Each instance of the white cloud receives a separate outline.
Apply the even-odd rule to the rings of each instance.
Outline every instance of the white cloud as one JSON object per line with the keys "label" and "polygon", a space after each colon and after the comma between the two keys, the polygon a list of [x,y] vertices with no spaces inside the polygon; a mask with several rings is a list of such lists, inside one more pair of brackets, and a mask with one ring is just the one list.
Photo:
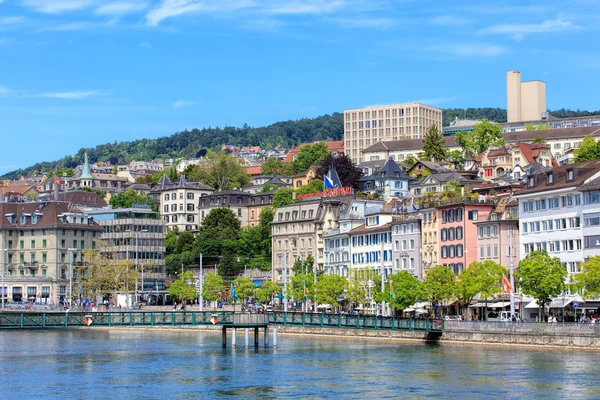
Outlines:
{"label": "white cloud", "polygon": [[195,105],[195,102],[179,100],[175,102],[174,102],[172,106],[176,108],[186,107]]}
{"label": "white cloud", "polygon": [[101,15],[119,16],[140,11],[144,10],[148,7],[148,3],[144,2],[133,2],[114,2],[105,4],[101,6],[96,10],[96,14]]}
{"label": "white cloud", "polygon": [[147,48],[148,50],[152,50],[152,46],[148,43],[147,42],[143,42],[138,45],[138,46],[143,48]]}
{"label": "white cloud", "polygon": [[428,47],[426,50],[439,53],[444,53],[458,57],[492,57],[497,56],[506,52],[506,48],[501,46],[476,43],[447,43],[445,44],[441,44]]}
{"label": "white cloud", "polygon": [[8,88],[5,86],[0,85],[0,96],[3,95],[7,95],[12,93],[13,91]]}
{"label": "white cloud", "polygon": [[75,11],[81,10],[93,6],[96,2],[96,0],[22,0],[23,4],[34,9],[36,11],[43,13],[55,14],[59,13]]}
{"label": "white cloud", "polygon": [[82,91],[60,92],[50,92],[34,95],[34,97],[41,97],[61,99],[70,100],[76,100],[85,99],[98,96],[104,95],[107,93],[104,91],[93,90],[95,91]]}
{"label": "white cloud", "polygon": [[449,15],[443,15],[430,19],[430,23],[435,25],[448,26],[461,26],[469,24],[472,22],[470,19]]}
{"label": "white cloud", "polygon": [[389,18],[369,18],[365,17],[363,18],[338,18],[334,20],[337,24],[343,27],[351,28],[355,28],[388,29],[393,26],[398,22],[393,19]]}
{"label": "white cloud", "polygon": [[75,22],[63,24],[55,25],[51,25],[45,26],[39,29],[39,32],[50,31],[75,31],[84,30],[104,26],[107,24],[101,23],[97,23],[86,21],[79,22]]}
{"label": "white cloud", "polygon": [[265,4],[264,11],[273,14],[322,14],[334,12],[346,6],[347,2],[343,0],[304,0],[302,1],[286,1],[280,2],[276,1],[272,1]]}
{"label": "white cloud", "polygon": [[156,26],[163,20],[169,18],[186,14],[203,13],[224,13],[236,11],[242,9],[256,6],[255,2],[251,0],[220,0],[215,2],[209,3],[197,0],[162,0],[160,6],[156,7],[146,14],[147,25]]}
{"label": "white cloud", "polygon": [[583,29],[579,26],[574,24],[570,21],[566,21],[558,19],[556,20],[547,20],[538,24],[504,24],[494,25],[479,31],[480,34],[507,34],[518,40],[523,38],[525,34],[546,33],[550,33],[568,31],[577,31]]}
{"label": "white cloud", "polygon": [[25,20],[25,18],[20,16],[16,16],[12,17],[4,17],[0,18],[0,25],[4,25],[13,24],[21,22]]}

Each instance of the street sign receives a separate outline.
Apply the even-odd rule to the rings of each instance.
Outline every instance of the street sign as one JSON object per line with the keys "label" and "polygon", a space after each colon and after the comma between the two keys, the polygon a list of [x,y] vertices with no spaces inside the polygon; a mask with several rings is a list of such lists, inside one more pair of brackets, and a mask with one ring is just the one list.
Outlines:
{"label": "street sign", "polygon": [[575,301],[573,302],[573,306],[575,309],[578,308],[578,303],[579,302]]}
{"label": "street sign", "polygon": [[439,306],[438,302],[436,302],[434,303],[434,307],[436,310],[440,307]]}

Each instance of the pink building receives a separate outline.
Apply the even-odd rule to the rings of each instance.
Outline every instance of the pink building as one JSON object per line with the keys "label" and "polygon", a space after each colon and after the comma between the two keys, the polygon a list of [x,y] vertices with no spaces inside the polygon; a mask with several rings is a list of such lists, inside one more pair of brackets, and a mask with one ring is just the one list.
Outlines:
{"label": "pink building", "polygon": [[[476,222],[477,230],[477,257],[478,261],[491,260],[503,266],[508,270],[511,254],[513,258],[514,266],[518,265],[519,257],[518,204],[516,201],[509,203],[510,196],[504,196],[499,199],[495,208],[486,221]],[[512,247],[510,244],[510,236],[512,236]]]}
{"label": "pink building", "polygon": [[454,199],[436,206],[438,221],[438,245],[439,263],[445,266],[450,266],[456,274],[460,273],[464,268],[469,266],[473,262],[478,260],[477,235],[478,231],[476,223],[486,221],[494,206],[494,203],[490,201],[479,201],[467,198],[463,199]]}

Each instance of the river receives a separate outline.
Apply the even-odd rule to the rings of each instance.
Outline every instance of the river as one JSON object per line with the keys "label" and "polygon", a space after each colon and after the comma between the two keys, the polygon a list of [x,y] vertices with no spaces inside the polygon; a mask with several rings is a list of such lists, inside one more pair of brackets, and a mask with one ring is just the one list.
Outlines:
{"label": "river", "polygon": [[[2,398],[89,399],[133,398],[140,399],[236,398],[317,398],[340,399],[417,398],[431,397],[468,399],[491,397],[514,398],[600,398],[598,353],[534,349],[517,349],[428,344],[356,339],[279,335],[279,349],[221,349],[220,334],[211,332],[131,330],[92,330],[74,329],[70,330],[0,331],[0,394]],[[238,344],[243,342],[243,337],[239,335]]]}

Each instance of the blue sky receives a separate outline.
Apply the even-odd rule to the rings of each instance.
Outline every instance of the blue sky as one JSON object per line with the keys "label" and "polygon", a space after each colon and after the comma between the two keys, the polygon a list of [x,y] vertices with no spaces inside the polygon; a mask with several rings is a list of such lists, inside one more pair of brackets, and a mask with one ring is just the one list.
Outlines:
{"label": "blue sky", "polygon": [[100,143],[157,137],[196,127],[234,125],[260,126],[282,120],[314,116],[370,105],[420,101],[437,107],[505,107],[505,71],[519,68],[524,80],[546,80],[548,108],[600,109],[596,99],[600,86],[597,72],[600,67],[599,29],[600,2],[583,0],[529,1],[317,0],[0,0],[0,132],[3,148],[0,173],[54,159]]}

